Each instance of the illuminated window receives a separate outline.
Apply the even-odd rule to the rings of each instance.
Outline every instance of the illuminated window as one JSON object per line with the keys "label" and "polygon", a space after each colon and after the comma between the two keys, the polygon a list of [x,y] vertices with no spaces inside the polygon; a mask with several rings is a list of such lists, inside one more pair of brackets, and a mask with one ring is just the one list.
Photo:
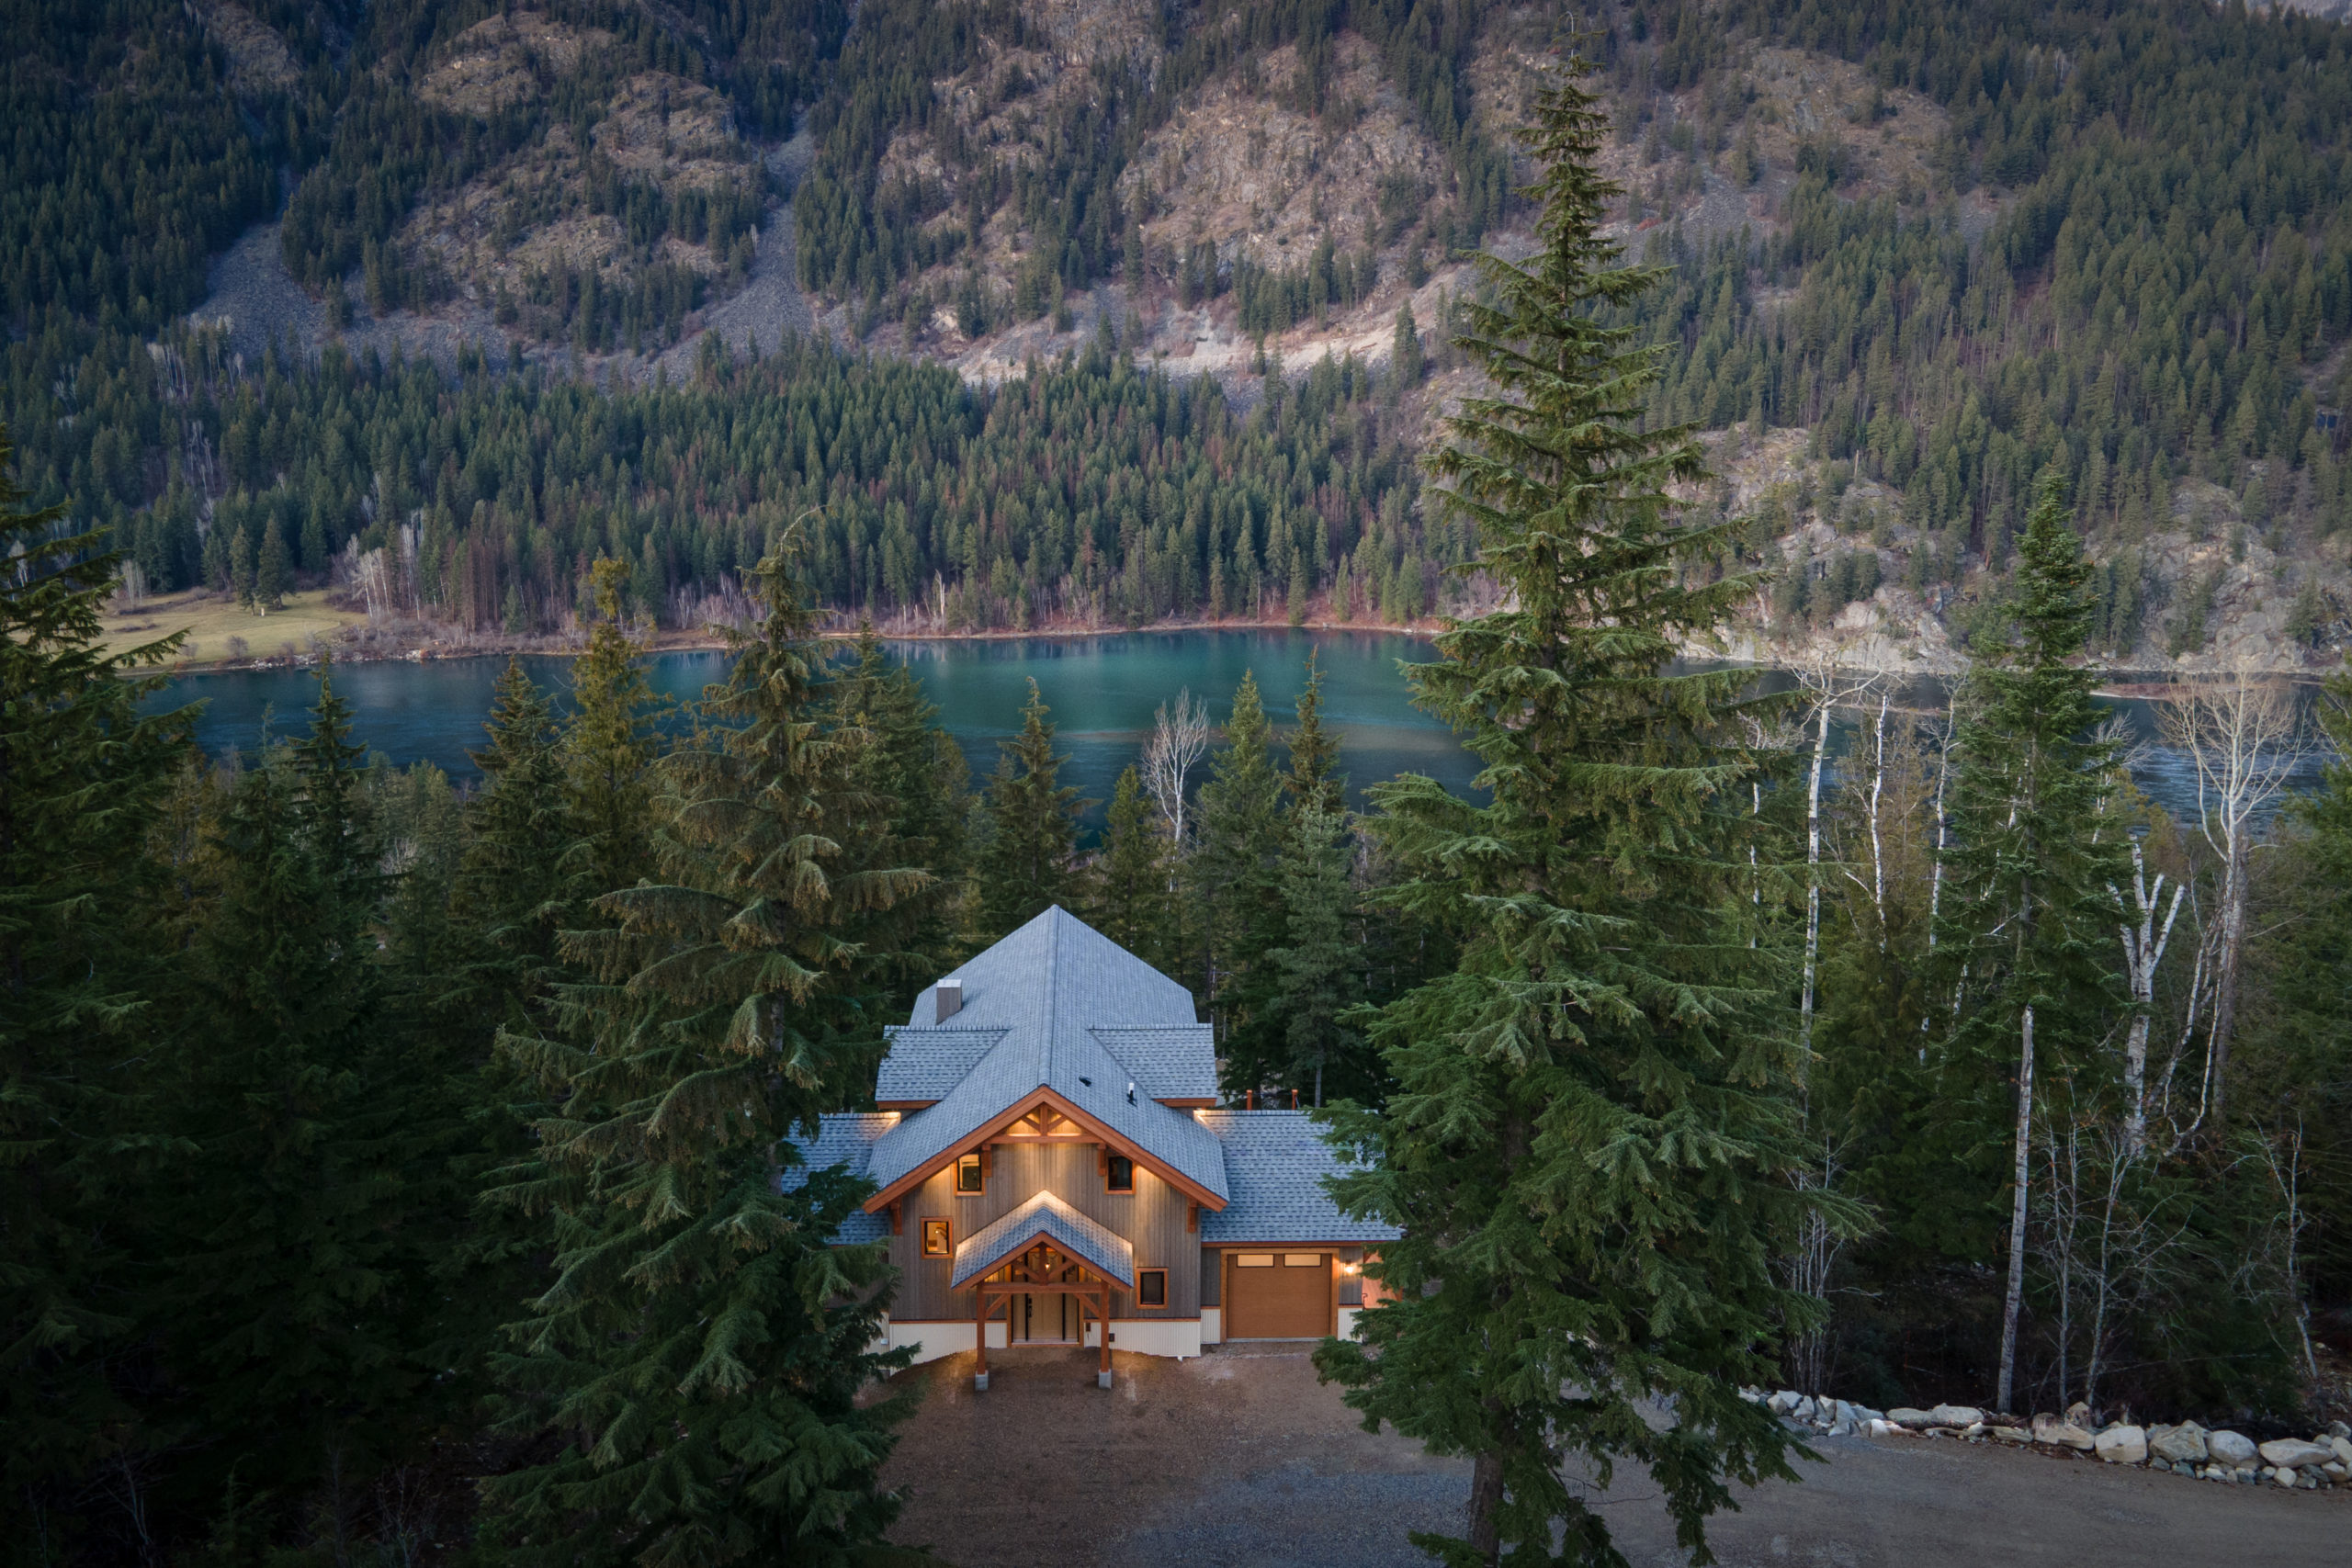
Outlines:
{"label": "illuminated window", "polygon": [[922,1224],[922,1256],[928,1258],[947,1258],[951,1252],[951,1224],[948,1219],[924,1219]]}
{"label": "illuminated window", "polygon": [[1167,1306],[1167,1270],[1163,1269],[1138,1269],[1136,1301],[1138,1307],[1155,1308]]}
{"label": "illuminated window", "polygon": [[1274,1266],[1275,1259],[1272,1254],[1239,1254],[1234,1258],[1235,1266],[1242,1268],[1270,1268]]}
{"label": "illuminated window", "polygon": [[1135,1190],[1135,1178],[1134,1162],[1130,1157],[1114,1155],[1108,1157],[1106,1186],[1108,1191],[1114,1193],[1132,1193]]}
{"label": "illuminated window", "polygon": [[957,1195],[978,1195],[984,1191],[984,1174],[981,1156],[977,1152],[959,1156],[956,1166],[954,1190]]}

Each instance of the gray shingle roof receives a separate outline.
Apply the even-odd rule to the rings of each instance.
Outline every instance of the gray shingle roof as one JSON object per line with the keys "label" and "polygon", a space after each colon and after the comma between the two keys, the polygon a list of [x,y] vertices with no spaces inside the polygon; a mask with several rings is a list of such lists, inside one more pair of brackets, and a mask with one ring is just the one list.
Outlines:
{"label": "gray shingle roof", "polygon": [[[873,1145],[868,1172],[885,1189],[956,1148],[1041,1088],[1049,1089],[1161,1164],[1222,1201],[1227,1195],[1226,1161],[1217,1139],[1189,1114],[1157,1103],[1144,1075],[1131,1070],[1103,1044],[1096,1031],[1198,1031],[1189,991],[1058,908],[1049,909],[966,964],[956,972],[965,997],[953,1032],[1001,1029],[1002,1035],[934,1105],[909,1114]],[[894,1034],[891,1051],[926,1048],[922,1020],[936,1016],[934,993],[927,987],[916,999],[908,1026]]]}
{"label": "gray shingle roof", "polygon": [[881,1101],[935,1101],[945,1097],[1005,1035],[1005,1029],[891,1027],[884,1030],[890,1045],[879,1070],[876,1098]]}
{"label": "gray shingle roof", "polygon": [[1375,1242],[1395,1239],[1401,1232],[1393,1225],[1352,1217],[1342,1213],[1323,1186],[1323,1178],[1348,1169],[1339,1152],[1322,1139],[1321,1131],[1306,1111],[1204,1110],[1195,1113],[1200,1124],[1222,1143],[1227,1167],[1229,1201],[1225,1210],[1201,1215],[1202,1243]]}
{"label": "gray shingle roof", "polygon": [[[800,1152],[804,1167],[786,1168],[781,1182],[786,1190],[798,1186],[801,1170],[818,1170],[839,1165],[854,1175],[867,1175],[871,1149],[876,1141],[898,1123],[899,1118],[894,1113],[854,1113],[829,1114],[820,1118],[820,1132],[813,1137],[797,1135],[789,1140]],[[845,1244],[886,1239],[889,1233],[887,1215],[854,1211],[831,1239]]]}
{"label": "gray shingle roof", "polygon": [[1093,1028],[1089,1031],[1137,1082],[1139,1098],[1214,1101],[1219,1097],[1213,1029],[1205,1023],[1176,1028]]}
{"label": "gray shingle roof", "polygon": [[1041,1192],[956,1246],[949,1288],[958,1289],[978,1276],[985,1275],[1042,1237],[1066,1249],[1103,1275],[1131,1289],[1135,1282],[1132,1246],[1123,1237],[1052,1194]]}

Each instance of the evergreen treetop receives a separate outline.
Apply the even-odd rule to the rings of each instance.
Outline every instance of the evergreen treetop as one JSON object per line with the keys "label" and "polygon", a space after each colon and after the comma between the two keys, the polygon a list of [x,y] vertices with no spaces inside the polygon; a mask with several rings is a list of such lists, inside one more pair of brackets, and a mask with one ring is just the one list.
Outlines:
{"label": "evergreen treetop", "polygon": [[1080,800],[1077,788],[1058,784],[1058,771],[1068,757],[1055,755],[1055,728],[1048,720],[1049,712],[1033,678],[1019,735],[1001,744],[998,764],[987,786],[984,803],[989,832],[977,855],[978,919],[984,934],[992,938],[1011,931],[1052,906],[1078,906],[1084,881],[1076,851],[1079,815],[1091,802]]}
{"label": "evergreen treetop", "polygon": [[[1361,1343],[1326,1342],[1316,1360],[1358,1410],[1475,1463],[1467,1539],[1415,1538],[1461,1565],[1512,1560],[1621,1562],[1603,1521],[1561,1478],[1566,1456],[1584,1454],[1602,1484],[1621,1459],[1648,1467],[1694,1561],[1706,1561],[1703,1517],[1732,1502],[1728,1481],[1789,1476],[1786,1433],[1737,1391],[1770,1371],[1765,1348],[1802,1306],[1774,1283],[1767,1262],[1801,1201],[1783,1179],[1798,1160],[1797,1072],[1782,953],[1749,913],[1747,784],[1764,764],[1741,741],[1746,675],[1669,672],[1680,637],[1710,635],[1757,584],[1736,574],[1710,584],[1677,571],[1686,552],[1718,547],[1722,525],[1683,525],[1666,489],[1701,470],[1687,432],[1644,428],[1657,358],[1601,320],[1657,283],[1656,269],[1622,267],[1602,229],[1615,189],[1597,171],[1609,122],[1584,85],[1582,62],[1542,95],[1525,143],[1539,165],[1540,249],[1521,265],[1482,257],[1487,293],[1459,345],[1485,368],[1498,393],[1466,401],[1429,467],[1481,532],[1483,565],[1510,591],[1509,606],[1441,633],[1442,663],[1409,668],[1418,700],[1466,735],[1492,802],[1478,806],[1414,776],[1374,787],[1372,826],[1403,863],[1394,903],[1464,931],[1459,969],[1387,1007],[1372,1028],[1398,1085],[1384,1115],[1342,1107],[1333,1134],[1371,1161],[1334,1189],[1351,1211],[1390,1217],[1405,1233],[1373,1266],[1389,1298],[1361,1316]],[[1674,1402],[1675,1426],[1655,1430],[1643,1414],[1660,1396]]]}

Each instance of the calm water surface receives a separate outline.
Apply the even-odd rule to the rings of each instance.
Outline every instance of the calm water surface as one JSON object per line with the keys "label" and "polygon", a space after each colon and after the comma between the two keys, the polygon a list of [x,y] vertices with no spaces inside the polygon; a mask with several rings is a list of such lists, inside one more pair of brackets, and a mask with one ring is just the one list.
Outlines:
{"label": "calm water surface", "polygon": [[[1018,732],[1029,679],[1036,680],[1069,761],[1062,779],[1099,803],[1108,800],[1120,771],[1138,759],[1158,706],[1189,688],[1222,723],[1242,675],[1253,671],[1276,724],[1288,725],[1313,652],[1322,671],[1325,719],[1342,734],[1345,767],[1357,788],[1408,771],[1428,773],[1464,788],[1476,769],[1447,728],[1412,707],[1397,664],[1434,657],[1427,642],[1398,635],[1272,631],[1135,633],[1091,637],[895,642],[889,651],[915,671],[946,728],[965,748],[976,781],[995,766],[999,741]],[[349,664],[335,671],[336,689],[356,705],[355,739],[401,766],[423,759],[462,779],[479,775],[468,751],[480,746],[503,658]],[[268,670],[195,674],[175,681],[164,702],[205,701],[197,735],[209,752],[252,751],[266,736],[295,734],[307,725],[317,685],[309,671]],[[700,651],[658,654],[648,660],[650,682],[661,694],[689,701],[726,673],[726,653]],[[560,693],[567,684],[570,660],[540,657],[524,661],[539,683]]]}
{"label": "calm water surface", "polygon": [[[889,651],[917,672],[948,731],[965,747],[976,782],[995,765],[999,741],[1017,732],[1029,679],[1037,681],[1070,761],[1062,777],[1097,803],[1088,816],[1098,824],[1119,772],[1139,756],[1156,708],[1187,688],[1222,722],[1242,674],[1254,671],[1274,721],[1287,725],[1312,652],[1323,672],[1326,717],[1343,736],[1344,765],[1357,791],[1403,772],[1425,773],[1455,788],[1466,788],[1476,765],[1445,727],[1412,707],[1398,665],[1435,657],[1426,640],[1375,633],[1252,630],[1143,632],[1102,637],[893,642]],[[349,664],[336,671],[336,686],[356,705],[356,738],[399,766],[426,760],[460,780],[478,775],[467,750],[481,745],[502,658]],[[275,670],[195,674],[175,681],[158,704],[203,700],[198,736],[209,752],[252,751],[266,735],[299,733],[315,699],[315,677],[308,671]],[[2140,743],[2133,769],[2143,789],[2175,814],[2195,815],[2194,781],[2184,758],[2157,743],[2152,704],[2127,700],[2110,704]],[[724,675],[728,655],[706,651],[656,654],[647,660],[656,691],[684,702]],[[1896,692],[1896,705],[1922,712],[1941,709],[1945,692],[1939,682],[1913,681]],[[569,660],[539,657],[525,662],[540,683],[560,694],[568,682]],[[1853,713],[1833,727],[1832,754],[1841,754],[1860,734]],[[2318,780],[2315,761],[2299,781],[2307,787]]]}

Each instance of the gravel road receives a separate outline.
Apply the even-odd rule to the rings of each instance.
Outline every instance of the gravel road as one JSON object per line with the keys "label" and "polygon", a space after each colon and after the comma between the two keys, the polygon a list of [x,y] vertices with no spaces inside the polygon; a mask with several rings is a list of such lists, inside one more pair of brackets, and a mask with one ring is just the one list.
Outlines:
{"label": "gravel road", "polygon": [[[974,1395],[968,1355],[917,1367],[897,1381],[926,1395],[885,1474],[910,1495],[894,1540],[931,1547],[959,1568],[1038,1563],[1181,1563],[1228,1568],[1427,1568],[1406,1537],[1411,1529],[1459,1529],[1468,1467],[1430,1459],[1392,1432],[1364,1434],[1335,1390],[1317,1384],[1304,1347],[1232,1347],[1190,1362],[1116,1355],[1114,1390],[1095,1388],[1093,1351],[991,1352],[991,1391]],[[2075,1564],[2151,1559],[2178,1562],[2249,1562],[2262,1568],[2344,1568],[2352,1562],[2352,1493],[2280,1494],[1939,1439],[1815,1439],[1826,1462],[1803,1466],[1804,1483],[1759,1487],[1710,1526],[1711,1546],[1729,1568],[1797,1563],[1838,1568],[1950,1563]],[[1600,1501],[1622,1550],[1641,1568],[1686,1562],[1645,1473],[1623,1474]]]}

